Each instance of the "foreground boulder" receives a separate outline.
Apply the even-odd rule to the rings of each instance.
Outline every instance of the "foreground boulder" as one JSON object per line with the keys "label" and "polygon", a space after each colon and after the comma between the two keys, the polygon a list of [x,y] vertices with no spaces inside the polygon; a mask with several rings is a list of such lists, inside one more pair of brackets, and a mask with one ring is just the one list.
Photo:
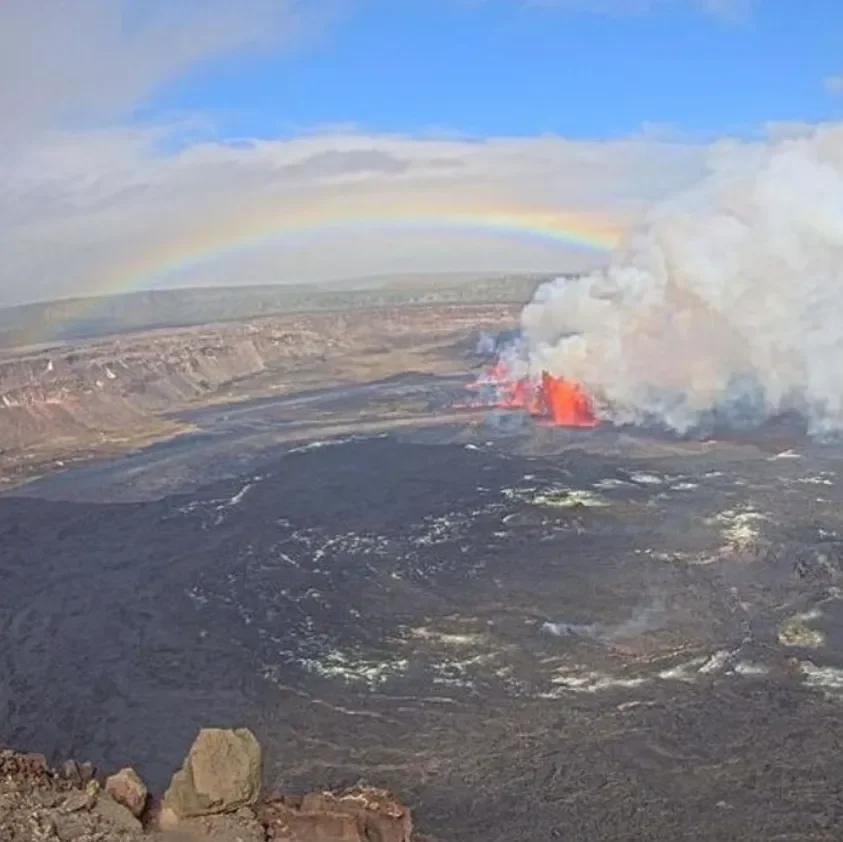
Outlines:
{"label": "foreground boulder", "polygon": [[262,756],[260,744],[250,729],[201,729],[180,770],[174,776],[162,802],[161,825],[174,824],[183,819],[235,811],[240,807],[256,804],[260,795],[262,776]]}
{"label": "foreground boulder", "polygon": [[[89,773],[77,764],[66,763],[60,770],[49,769],[45,757],[0,750],[0,842],[38,840],[45,842],[143,842],[144,838],[175,842],[269,842],[412,842],[411,811],[386,790],[360,786],[339,793],[319,792],[297,797],[278,796],[261,799],[261,749],[254,735],[248,729],[228,730],[209,729],[200,731],[180,771],[175,774],[163,801],[150,799],[144,782],[128,767],[107,778],[104,789],[95,777],[84,782]],[[139,817],[144,816],[146,833]]]}
{"label": "foreground boulder", "polygon": [[127,808],[136,817],[140,817],[145,809],[148,797],[148,789],[137,773],[131,768],[125,768],[106,779],[105,789],[115,801]]}
{"label": "foreground boulder", "polygon": [[266,826],[269,839],[296,842],[412,842],[412,820],[410,810],[387,791],[368,787],[357,787],[339,795],[328,793],[313,793],[300,798],[283,797],[268,802],[262,809],[262,820]]}

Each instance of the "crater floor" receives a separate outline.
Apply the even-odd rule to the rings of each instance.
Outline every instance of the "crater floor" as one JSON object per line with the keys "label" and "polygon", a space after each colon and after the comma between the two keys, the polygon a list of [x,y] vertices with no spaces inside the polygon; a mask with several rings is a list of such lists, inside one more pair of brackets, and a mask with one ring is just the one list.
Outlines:
{"label": "crater floor", "polygon": [[[198,434],[109,462],[55,475],[0,498],[1,593],[0,718],[7,741],[50,754],[80,756],[112,768],[130,762],[161,789],[201,724],[249,724],[267,747],[269,781],[288,790],[366,782],[391,787],[415,807],[420,828],[444,840],[511,842],[515,840],[838,839],[841,817],[839,761],[843,731],[843,451],[804,442],[676,442],[613,430],[571,431],[535,427],[512,416],[441,417],[459,386],[449,379],[407,377],[363,387],[202,411]],[[372,421],[376,402],[423,404],[418,422],[396,426]],[[323,438],[299,428],[299,442],[285,441],[291,427],[318,416]]]}

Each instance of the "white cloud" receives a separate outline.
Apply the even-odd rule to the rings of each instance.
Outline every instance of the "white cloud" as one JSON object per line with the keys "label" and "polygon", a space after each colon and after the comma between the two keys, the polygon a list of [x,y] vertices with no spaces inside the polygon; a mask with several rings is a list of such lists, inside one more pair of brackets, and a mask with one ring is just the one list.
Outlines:
{"label": "white cloud", "polygon": [[[53,132],[0,165],[5,190],[0,196],[0,282],[4,303],[34,297],[51,297],[123,288],[133,284],[301,281],[391,271],[561,268],[572,257],[564,245],[506,228],[571,224],[593,234],[628,219],[646,204],[698,178],[704,165],[705,148],[644,138],[609,142],[575,142],[557,138],[500,138],[481,141],[331,133],[284,140],[238,143],[198,142],[173,155],[157,155],[161,130],[116,129],[78,133]],[[250,246],[223,252],[218,261],[188,267],[177,277],[163,277],[156,270],[179,263],[182,257],[214,254],[222,244]]]}
{"label": "white cloud", "polygon": [[827,77],[824,82],[827,91],[833,94],[843,94],[843,74],[838,74]]}
{"label": "white cloud", "polygon": [[583,260],[561,241],[530,236],[529,228],[578,228],[593,235],[628,223],[650,204],[698,179],[706,165],[708,146],[655,127],[635,138],[603,142],[571,141],[555,137],[474,139],[448,132],[412,137],[377,135],[339,125],[289,139],[216,142],[198,114],[178,123],[138,126],[125,120],[151,93],[200,63],[242,49],[291,45],[316,32],[347,0],[17,0],[2,0],[0,10],[0,304],[152,285],[200,283],[215,284],[304,281],[384,272],[571,268]]}
{"label": "white cloud", "polygon": [[91,0],[4,0],[0,6],[0,139],[54,124],[58,118],[101,118],[124,113],[162,84],[204,60],[245,48],[276,48],[306,35],[314,18],[331,8],[324,2],[311,2],[307,14],[298,0]]}

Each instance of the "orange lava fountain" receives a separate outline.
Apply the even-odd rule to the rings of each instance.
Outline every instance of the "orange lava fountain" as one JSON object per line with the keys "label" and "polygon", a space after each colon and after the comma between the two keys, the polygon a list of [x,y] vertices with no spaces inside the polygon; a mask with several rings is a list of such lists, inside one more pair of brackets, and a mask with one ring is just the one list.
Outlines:
{"label": "orange lava fountain", "polygon": [[575,381],[555,377],[543,371],[541,385],[541,392],[548,417],[555,425],[581,427],[594,427],[599,423],[593,412],[590,400],[580,385]]}
{"label": "orange lava fountain", "polygon": [[589,397],[577,381],[557,377],[545,371],[538,382],[528,378],[515,379],[510,376],[507,366],[503,361],[499,361],[475,384],[470,387],[478,390],[486,386],[494,386],[496,394],[496,406],[503,409],[523,409],[535,417],[545,418],[554,425],[573,427],[595,427],[600,423],[594,414]]}

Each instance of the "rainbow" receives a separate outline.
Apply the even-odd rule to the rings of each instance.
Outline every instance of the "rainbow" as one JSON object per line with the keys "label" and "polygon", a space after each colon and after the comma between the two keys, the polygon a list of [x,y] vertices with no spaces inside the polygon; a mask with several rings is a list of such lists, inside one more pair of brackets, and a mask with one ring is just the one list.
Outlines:
{"label": "rainbow", "polygon": [[[84,319],[96,306],[99,297],[132,292],[155,286],[172,275],[265,245],[284,244],[302,236],[321,236],[364,229],[478,234],[551,242],[570,249],[604,253],[616,248],[622,238],[624,227],[618,221],[594,214],[519,207],[496,209],[489,207],[443,210],[441,204],[369,207],[359,201],[343,206],[335,201],[309,207],[240,211],[228,209],[194,226],[188,225],[176,236],[158,243],[128,261],[112,266],[92,279],[84,297],[63,301],[63,326]],[[30,336],[30,343],[46,341],[47,336]]]}

